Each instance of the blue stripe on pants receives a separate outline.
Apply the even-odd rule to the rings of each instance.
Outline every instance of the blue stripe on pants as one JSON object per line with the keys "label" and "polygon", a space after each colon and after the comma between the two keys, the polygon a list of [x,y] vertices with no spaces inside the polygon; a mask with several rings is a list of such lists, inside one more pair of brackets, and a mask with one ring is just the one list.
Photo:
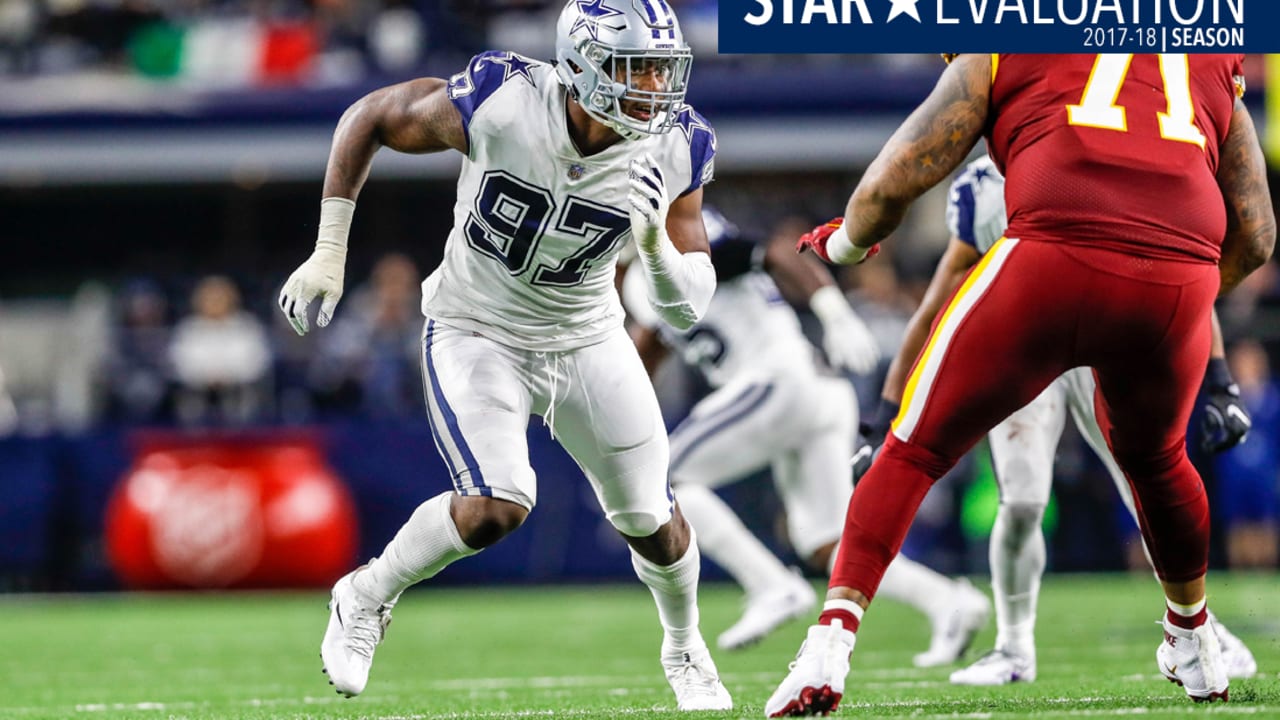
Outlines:
{"label": "blue stripe on pants", "polygon": [[[750,414],[768,398],[774,389],[772,384],[761,385],[750,385],[737,397],[725,406],[715,412],[700,418],[690,417],[680,424],[672,434],[682,441],[680,451],[671,459],[669,467],[672,473],[684,461],[690,452],[706,439]],[[690,437],[686,442],[682,439],[687,435]]]}
{"label": "blue stripe on pants", "polygon": [[[472,482],[481,496],[492,496],[492,489],[485,484],[481,471],[460,429],[456,415],[453,411],[443,393],[438,380],[432,355],[433,336],[435,321],[429,319],[425,343],[425,357],[430,389],[445,423],[447,433],[461,456],[464,468],[461,472],[456,469],[447,452],[443,452],[455,476],[455,485],[462,472],[470,472]],[[444,448],[441,438],[437,434],[437,442]],[[438,432],[433,420],[432,422],[433,432]]]}

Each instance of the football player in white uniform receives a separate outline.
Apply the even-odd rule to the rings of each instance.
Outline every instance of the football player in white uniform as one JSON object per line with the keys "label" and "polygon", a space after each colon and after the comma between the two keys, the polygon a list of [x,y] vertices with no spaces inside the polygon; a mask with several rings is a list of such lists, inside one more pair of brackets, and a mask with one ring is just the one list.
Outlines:
{"label": "football player in white uniform", "polygon": [[634,240],[653,312],[677,327],[689,327],[706,311],[716,284],[701,216],[702,186],[712,178],[715,140],[711,127],[684,101],[692,56],[667,0],[571,0],[561,13],[556,30],[556,64],[545,64],[508,52],[481,53],[451,79],[423,78],[375,91],[350,107],[338,124],[328,161],[316,251],[285,283],[279,303],[299,333],[308,331],[307,305],[321,299],[317,325],[327,325],[341,294],[347,235],[356,199],[379,146],[413,154],[453,149],[465,155],[443,263],[423,282],[423,367],[426,401],[438,450],[450,468],[454,487],[420,505],[379,557],[339,580],[332,591],[330,622],[321,647],[325,670],[340,693],[351,697],[364,690],[374,654],[401,591],[516,530],[536,503],[536,485],[525,437],[530,414],[539,414],[587,477],[608,519],[631,546],[634,571],[653,593],[664,632],[660,658],[681,710],[727,709],[733,706],[699,631],[696,592],[701,557],[667,484],[668,442],[655,394],[623,324],[624,314],[613,285],[615,259],[624,242]]}
{"label": "football player in white uniform", "polygon": [[[624,303],[637,327],[632,332],[647,366],[654,369],[670,348],[702,372],[713,389],[670,434],[672,486],[687,518],[698,530],[697,542],[706,556],[722,567],[746,590],[746,607],[741,619],[718,637],[719,647],[732,650],[757,642],[781,624],[812,609],[817,599],[811,584],[787,569],[746,527],[714,490],[768,466],[787,514],[788,535],[796,553],[815,569],[829,573],[852,489],[849,462],[857,426],[857,400],[849,381],[822,372],[794,311],[779,291],[779,285],[793,290],[800,301],[807,302],[822,323],[824,347],[831,362],[858,373],[870,372],[880,355],[874,339],[823,266],[795,252],[790,242],[754,243],[714,209],[702,210],[718,282],[710,307],[699,323],[683,331],[669,327],[647,306],[643,270],[631,266],[623,284]],[[990,602],[967,581],[954,581],[900,555],[890,564],[882,586],[886,595],[914,606],[929,617],[934,636],[928,651],[915,656],[919,667],[948,664],[957,660],[990,616]]]}
{"label": "football player in white uniform", "polygon": [[[1040,528],[1050,494],[1056,448],[1069,411],[1079,431],[1104,464],[1131,515],[1136,518],[1131,489],[1102,436],[1094,409],[1095,380],[1091,368],[1080,367],[1063,374],[1032,402],[995,427],[988,436],[995,474],[1000,488],[1000,501],[989,547],[997,623],[996,647],[969,666],[951,673],[951,682],[964,685],[994,685],[1035,680],[1037,672],[1034,633],[1039,585],[1046,563],[1045,543]],[[926,340],[934,316],[967,273],[1003,235],[1007,222],[1004,197],[1004,179],[988,156],[968,164],[951,185],[946,220],[952,237],[922,302],[911,321],[903,344],[889,369],[876,418],[868,425],[869,439],[874,445],[882,442],[897,409],[911,365]],[[1223,360],[1222,338],[1214,316],[1214,352],[1206,375],[1205,450],[1219,451],[1233,446],[1245,438],[1249,420]],[[1212,617],[1230,676],[1247,678],[1256,672],[1256,662],[1247,647]]]}

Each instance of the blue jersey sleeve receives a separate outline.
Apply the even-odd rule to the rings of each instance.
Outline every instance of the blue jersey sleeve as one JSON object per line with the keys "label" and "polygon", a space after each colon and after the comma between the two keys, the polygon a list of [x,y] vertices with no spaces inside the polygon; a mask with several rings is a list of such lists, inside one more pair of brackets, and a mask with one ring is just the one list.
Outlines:
{"label": "blue jersey sleeve", "polygon": [[975,230],[976,202],[974,180],[969,172],[961,174],[952,184],[949,193],[946,214],[947,226],[952,236],[972,246],[977,247]]}
{"label": "blue jersey sleeve", "polygon": [[714,158],[716,151],[716,139],[714,131],[708,122],[698,113],[690,107],[685,107],[679,113],[676,126],[686,137],[690,150],[691,183],[680,195],[692,192],[712,181],[714,174]]}
{"label": "blue jersey sleeve", "polygon": [[448,96],[461,115],[464,130],[470,143],[471,138],[470,127],[473,116],[485,101],[507,81],[517,76],[522,76],[532,84],[529,69],[538,63],[511,52],[489,51],[474,56],[464,70],[452,76],[448,84]]}

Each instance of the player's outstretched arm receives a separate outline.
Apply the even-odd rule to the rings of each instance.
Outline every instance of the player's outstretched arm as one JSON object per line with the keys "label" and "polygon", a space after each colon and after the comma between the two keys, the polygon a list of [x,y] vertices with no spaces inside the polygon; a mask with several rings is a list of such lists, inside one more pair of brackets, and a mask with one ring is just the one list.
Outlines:
{"label": "player's outstretched arm", "polygon": [[784,294],[801,302],[806,302],[823,326],[823,348],[831,365],[864,374],[874,369],[880,357],[880,350],[870,330],[855,312],[825,266],[810,255],[796,253],[790,238],[776,237],[765,246],[764,267]]}
{"label": "player's outstretched arm", "polygon": [[818,259],[796,251],[795,238],[789,226],[780,229],[763,244],[762,267],[773,279],[784,297],[793,304],[802,305],[808,301],[814,293],[826,285],[835,285],[828,266]]}
{"label": "player's outstretched arm", "polygon": [[937,266],[920,305],[908,323],[902,344],[890,365],[881,394],[881,409],[870,423],[868,440],[874,443],[882,440],[893,417],[882,417],[896,410],[901,401],[910,370],[928,339],[934,319],[956,288],[982,256],[975,247],[953,236]]}
{"label": "player's outstretched arm", "polygon": [[1266,173],[1265,161],[1252,119],[1242,100],[1237,98],[1227,138],[1221,147],[1217,179],[1223,195],[1227,213],[1227,231],[1223,244],[1220,263],[1221,285],[1219,294],[1226,294],[1271,257],[1275,242],[1276,225]]}
{"label": "player's outstretched arm", "polygon": [[870,248],[888,236],[901,222],[909,205],[927,190],[948,177],[964,160],[981,136],[987,120],[991,80],[991,58],[984,54],[958,56],[945,70],[931,94],[907,119],[893,135],[865,173],[848,202],[843,227],[850,243],[855,247]]}
{"label": "player's outstretched arm", "polygon": [[446,81],[436,78],[422,78],[373,91],[350,106],[339,121],[335,131],[326,170],[317,241],[313,254],[286,280],[277,303],[300,336],[309,330],[308,307],[318,297],[322,302],[316,325],[327,326],[343,293],[347,241],[357,196],[368,175],[374,154],[382,145],[405,153],[424,153],[452,148],[466,153],[467,141],[460,114],[448,98]]}
{"label": "player's outstretched arm", "polygon": [[368,174],[374,154],[383,145],[399,152],[419,154],[452,149],[465,153],[469,150],[461,115],[448,97],[446,80],[437,78],[421,78],[377,90],[363,97],[345,111],[335,130],[324,182],[324,197],[343,197],[354,201]]}

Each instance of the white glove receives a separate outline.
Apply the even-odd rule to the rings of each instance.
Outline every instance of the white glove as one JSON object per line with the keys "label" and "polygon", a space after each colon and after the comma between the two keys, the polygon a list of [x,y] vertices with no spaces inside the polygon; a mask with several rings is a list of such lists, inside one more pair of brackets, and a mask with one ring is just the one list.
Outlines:
{"label": "white glove", "polygon": [[878,345],[869,329],[853,310],[838,288],[829,285],[819,289],[810,297],[810,307],[823,325],[823,346],[829,361],[834,365],[864,375],[874,369],[880,357]]}
{"label": "white glove", "polygon": [[666,235],[665,229],[669,203],[663,178],[656,162],[649,152],[642,157],[631,161],[628,176],[630,191],[628,195],[632,233],[639,252],[652,256],[659,252]]}
{"label": "white glove", "polygon": [[311,256],[291,274],[281,290],[278,302],[280,307],[297,333],[303,336],[309,329],[307,311],[311,302],[318,297],[323,299],[316,321],[319,327],[326,327],[330,322],[343,292],[345,260],[347,248],[347,238],[355,203],[349,199],[332,197],[322,200],[321,217],[316,246]]}

